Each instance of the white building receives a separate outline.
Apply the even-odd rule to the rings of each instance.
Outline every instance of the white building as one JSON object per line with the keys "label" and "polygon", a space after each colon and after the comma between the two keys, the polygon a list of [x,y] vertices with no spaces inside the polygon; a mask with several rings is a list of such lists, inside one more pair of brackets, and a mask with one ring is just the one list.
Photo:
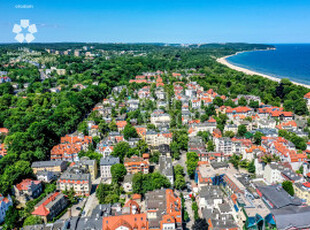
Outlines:
{"label": "white building", "polygon": [[8,194],[8,197],[3,197],[2,193],[1,195],[0,193],[0,224],[3,223],[6,215],[6,211],[10,208],[9,207],[13,205],[13,203],[11,198]]}
{"label": "white building", "polygon": [[100,163],[100,168],[101,178],[103,179],[107,179],[112,178],[111,169],[112,165],[120,163],[120,161],[118,157],[114,157],[110,156],[109,157],[103,158],[101,158]]}

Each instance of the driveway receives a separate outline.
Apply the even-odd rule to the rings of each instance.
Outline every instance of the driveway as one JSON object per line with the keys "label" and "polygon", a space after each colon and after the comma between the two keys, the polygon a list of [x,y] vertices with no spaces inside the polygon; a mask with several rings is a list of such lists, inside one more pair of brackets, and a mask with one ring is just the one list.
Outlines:
{"label": "driveway", "polygon": [[84,199],[80,201],[76,204],[74,205],[69,209],[68,210],[60,219],[64,220],[70,218],[70,210],[71,212],[71,217],[75,217],[79,216],[80,213],[84,206],[86,202],[86,201],[85,197]]}

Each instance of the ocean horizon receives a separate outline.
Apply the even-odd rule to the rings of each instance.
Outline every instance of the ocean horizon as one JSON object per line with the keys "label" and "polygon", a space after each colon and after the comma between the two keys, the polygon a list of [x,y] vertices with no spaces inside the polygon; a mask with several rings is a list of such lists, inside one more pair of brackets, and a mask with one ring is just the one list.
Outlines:
{"label": "ocean horizon", "polygon": [[252,51],[240,53],[229,57],[226,59],[229,63],[239,67],[245,68],[253,71],[274,77],[279,78],[287,78],[295,82],[310,85],[310,43],[306,43],[302,44],[273,44],[276,48],[275,50],[259,51]]}

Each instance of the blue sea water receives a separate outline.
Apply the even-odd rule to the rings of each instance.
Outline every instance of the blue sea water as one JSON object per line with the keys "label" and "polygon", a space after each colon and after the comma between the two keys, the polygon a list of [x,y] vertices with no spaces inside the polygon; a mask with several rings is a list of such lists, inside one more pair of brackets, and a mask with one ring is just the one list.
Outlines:
{"label": "blue sea water", "polygon": [[292,81],[296,82],[310,85],[310,44],[279,44],[275,46],[277,50],[260,51],[246,52],[237,54],[226,59],[228,62],[234,65],[255,71],[261,73],[279,78],[288,78]]}

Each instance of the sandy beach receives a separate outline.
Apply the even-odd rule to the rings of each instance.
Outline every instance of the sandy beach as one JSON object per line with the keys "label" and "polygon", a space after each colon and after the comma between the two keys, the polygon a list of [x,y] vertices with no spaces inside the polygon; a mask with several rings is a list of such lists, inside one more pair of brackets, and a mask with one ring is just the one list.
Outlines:
{"label": "sandy beach", "polygon": [[[236,54],[225,56],[217,59],[217,63],[218,62],[225,65],[230,68],[244,73],[250,75],[258,75],[269,79],[273,81],[280,82],[281,80],[282,79],[278,78],[268,75],[264,74],[254,71],[244,68],[236,66],[230,63],[226,60],[227,58],[238,54],[243,52],[237,52]],[[308,85],[292,81],[290,81],[294,84],[302,86],[308,88],[310,88],[310,85]]]}

